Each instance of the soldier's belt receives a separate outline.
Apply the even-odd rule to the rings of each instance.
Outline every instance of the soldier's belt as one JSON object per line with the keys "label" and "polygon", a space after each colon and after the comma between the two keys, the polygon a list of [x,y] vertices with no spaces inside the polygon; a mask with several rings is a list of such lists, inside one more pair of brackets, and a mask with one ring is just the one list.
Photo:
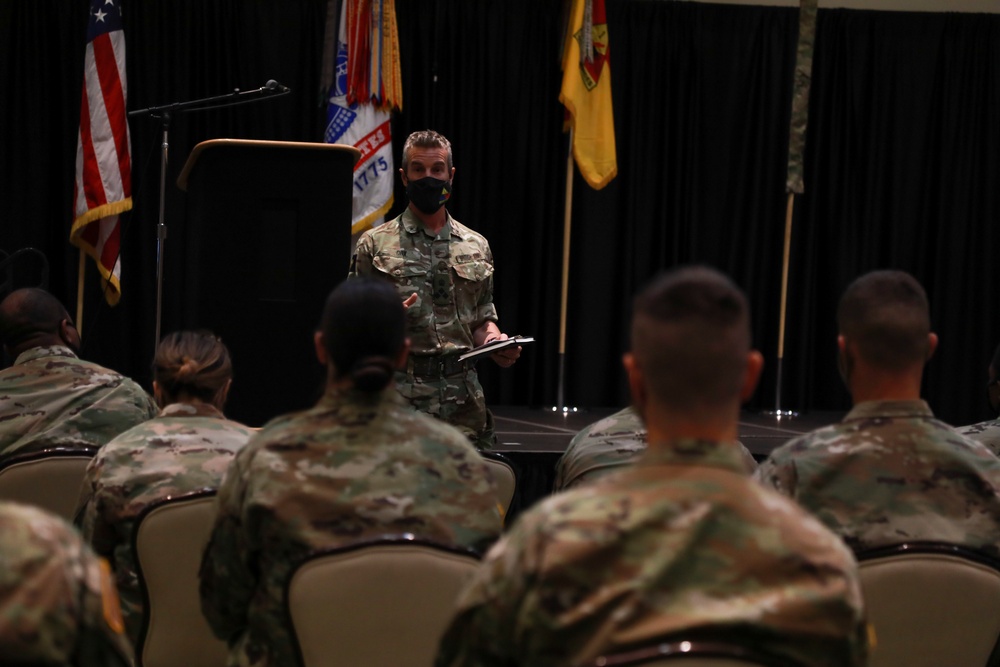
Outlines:
{"label": "soldier's belt", "polygon": [[408,357],[407,368],[408,372],[417,377],[430,378],[440,378],[464,374],[471,367],[469,361],[459,361],[457,354],[441,356],[412,355]]}

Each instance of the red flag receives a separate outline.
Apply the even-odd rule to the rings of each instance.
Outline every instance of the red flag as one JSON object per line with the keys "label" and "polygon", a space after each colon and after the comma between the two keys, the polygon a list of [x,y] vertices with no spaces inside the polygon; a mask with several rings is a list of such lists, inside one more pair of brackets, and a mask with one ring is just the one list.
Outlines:
{"label": "red flag", "polygon": [[132,208],[131,187],[130,141],[126,112],[127,89],[125,59],[125,42],[122,27],[120,0],[91,0],[87,32],[87,41],[78,143],[74,200],[74,219],[69,241],[94,258],[106,287],[105,293],[109,304],[115,305],[120,297],[120,237],[119,214]]}

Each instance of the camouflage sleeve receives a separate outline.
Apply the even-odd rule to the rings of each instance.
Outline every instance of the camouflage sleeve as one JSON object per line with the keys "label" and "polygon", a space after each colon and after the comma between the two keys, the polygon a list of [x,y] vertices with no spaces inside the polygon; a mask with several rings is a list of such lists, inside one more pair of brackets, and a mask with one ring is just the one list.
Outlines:
{"label": "camouflage sleeve", "polygon": [[761,463],[753,473],[753,477],[765,487],[773,489],[786,496],[794,498],[796,493],[797,479],[795,464],[791,457],[783,454],[780,450],[776,450]]}
{"label": "camouflage sleeve", "polygon": [[753,474],[758,467],[758,463],[751,453],[742,442],[738,443],[740,447],[740,451],[747,474]]}
{"label": "camouflage sleeve", "polygon": [[[147,392],[137,383],[130,379],[126,379],[123,384],[127,389],[131,395],[131,401],[142,417],[143,419],[135,423],[155,417],[159,414],[159,409],[151,395]],[[130,427],[135,424],[129,424]]]}
{"label": "camouflage sleeve", "polygon": [[153,397],[147,392],[143,390],[144,401],[147,417],[149,419],[156,418],[159,414],[160,410]]}
{"label": "camouflage sleeve", "polygon": [[84,529],[84,523],[88,507],[96,491],[96,481],[99,476],[99,452],[89,463],[85,472],[81,485],[77,503],[73,516],[73,522],[84,534],[84,539],[89,541],[89,537]]}
{"label": "camouflage sleeve", "polygon": [[564,489],[566,487],[567,479],[566,480],[567,473],[566,456],[564,452],[557,461],[555,469],[555,475],[553,483],[552,491],[557,492]]}
{"label": "camouflage sleeve", "polygon": [[352,260],[349,272],[349,277],[366,276],[372,275],[373,269],[373,260],[374,252],[373,243],[370,233],[365,233],[358,240]]}
{"label": "camouflage sleeve", "polygon": [[[479,305],[479,315],[482,322],[492,321],[493,322],[498,322],[498,314],[494,302],[494,274],[492,270],[486,280],[486,284]],[[495,267],[492,252],[487,244],[485,253],[491,266]]]}
{"label": "camouflage sleeve", "polygon": [[246,472],[249,467],[251,452],[245,447],[236,457],[227,472],[217,493],[216,504],[217,515],[209,541],[203,556],[199,574],[202,612],[216,636],[231,643],[246,628],[249,603],[258,584],[242,524],[243,501],[246,489]]}
{"label": "camouflage sleeve", "polygon": [[107,520],[102,500],[99,496],[95,496],[87,505],[83,513],[81,531],[85,540],[98,555],[106,558],[113,563],[114,551],[119,542],[114,523]]}
{"label": "camouflage sleeve", "polygon": [[96,557],[71,527],[61,519],[38,508],[10,503],[0,503],[0,612],[0,664],[71,664],[80,667],[126,667],[132,664],[132,649],[123,633],[124,628],[117,595],[107,563]]}
{"label": "camouflage sleeve", "polygon": [[108,507],[108,493],[98,483],[106,463],[103,453],[107,449],[102,449],[91,461],[87,468],[83,482],[76,516],[83,538],[97,554],[114,564],[114,551],[121,541],[118,535],[116,510]]}
{"label": "camouflage sleeve", "polygon": [[522,536],[528,535],[523,520],[518,522],[513,530],[490,550],[479,569],[459,597],[456,613],[442,639],[436,663],[437,667],[515,667],[520,664],[517,647],[517,627],[526,594],[530,565],[526,557],[529,547]]}

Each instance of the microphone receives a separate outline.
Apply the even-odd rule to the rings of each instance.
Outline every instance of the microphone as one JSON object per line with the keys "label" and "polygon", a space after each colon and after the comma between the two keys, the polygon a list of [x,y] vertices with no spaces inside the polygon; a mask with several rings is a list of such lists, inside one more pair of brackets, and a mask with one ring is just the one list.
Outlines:
{"label": "microphone", "polygon": [[275,92],[284,93],[291,92],[289,88],[278,82],[276,80],[270,79],[264,85],[263,89],[269,92]]}

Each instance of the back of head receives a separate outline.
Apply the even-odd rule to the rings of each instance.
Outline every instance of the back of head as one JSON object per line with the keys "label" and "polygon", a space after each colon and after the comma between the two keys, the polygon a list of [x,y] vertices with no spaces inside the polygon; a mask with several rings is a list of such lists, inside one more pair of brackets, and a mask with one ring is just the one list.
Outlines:
{"label": "back of head", "polygon": [[656,279],[635,298],[632,327],[632,352],[642,372],[648,394],[656,403],[671,409],[704,408],[724,408],[739,400],[744,379],[750,343],[749,309],[744,294],[724,274],[707,267],[687,267],[667,273]]}
{"label": "back of head", "polygon": [[393,378],[396,361],[405,344],[405,312],[399,295],[395,287],[386,281],[367,277],[355,277],[341,283],[327,298],[320,325],[325,349],[338,379],[350,378],[354,386],[363,391],[374,392],[385,388]]}
{"label": "back of head", "polygon": [[841,298],[838,309],[838,322],[840,334],[853,345],[862,359],[871,367],[891,372],[901,372],[925,363],[929,354],[930,317],[927,296],[921,285],[910,274],[897,270],[879,270],[862,275],[850,284]]}
{"label": "back of head", "polygon": [[61,322],[70,318],[63,304],[48,292],[38,288],[24,288],[11,292],[0,304],[0,342],[12,351],[31,346],[58,342],[59,331]]}
{"label": "back of head", "polygon": [[229,351],[219,338],[207,331],[177,331],[164,336],[158,346],[153,361],[153,378],[163,393],[166,405],[187,398],[216,404],[220,407],[233,371]]}

